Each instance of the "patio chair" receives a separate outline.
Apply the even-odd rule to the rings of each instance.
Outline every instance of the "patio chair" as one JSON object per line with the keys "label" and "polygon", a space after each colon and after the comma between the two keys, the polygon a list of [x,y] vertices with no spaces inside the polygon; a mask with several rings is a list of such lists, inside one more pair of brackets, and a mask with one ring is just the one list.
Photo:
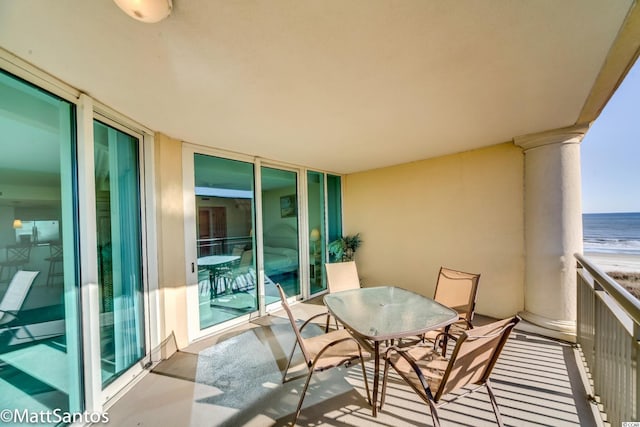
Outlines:
{"label": "patio chair", "polygon": [[[348,262],[326,263],[325,266],[326,272],[327,286],[329,293],[333,293],[347,290],[360,288],[360,281],[355,261],[350,261]],[[327,320],[326,329],[328,332],[328,328],[330,320],[330,314],[327,312]],[[336,319],[336,329],[338,329],[338,323]]]}
{"label": "patio chair", "polygon": [[0,303],[0,327],[2,327],[15,319],[21,309],[33,282],[40,271],[29,271],[21,270],[16,272],[11,280],[5,293]]}
{"label": "patio chair", "polygon": [[349,262],[327,263],[326,262],[325,267],[327,275],[327,286],[330,293],[338,292],[340,291],[360,288],[360,282],[355,261],[351,261]]}
{"label": "patio chair", "polygon": [[29,271],[21,270],[16,272],[0,302],[0,354],[8,347],[14,348],[20,345],[28,345],[33,342],[60,336],[65,333],[64,315],[64,304],[51,305],[29,309],[24,309],[23,305],[35,279],[40,271]]}
{"label": "patio chair", "polygon": [[455,340],[464,330],[473,328],[472,320],[474,315],[480,274],[468,273],[455,270],[444,267],[440,267],[439,273],[434,296],[434,300],[457,311],[459,315],[459,320],[455,323],[446,327],[442,330],[431,331],[423,338],[434,341],[434,346],[440,346],[443,356],[446,356],[446,352],[449,338]]}
{"label": "patio chair", "polygon": [[282,305],[292,325],[296,339],[283,374],[283,383],[288,381],[286,377],[297,346],[299,346],[306,366],[309,371],[298,405],[293,422],[294,426],[300,414],[304,398],[312,376],[314,372],[321,372],[335,367],[342,366],[348,367],[356,360],[360,361],[369,404],[372,405],[364,363],[364,357],[368,357],[369,353],[363,351],[359,343],[345,329],[333,331],[309,338],[305,338],[301,335],[303,330],[313,319],[327,315],[323,313],[308,318],[299,328],[287,302],[287,297],[280,284],[276,284],[281,300]]}
{"label": "patio chair", "polygon": [[[433,348],[416,346],[409,348],[390,347],[385,354],[385,365],[381,403],[381,410],[385,400],[390,365],[429,406],[432,419],[435,427],[440,426],[437,408],[484,386],[486,387],[498,425],[503,426],[496,399],[491,386],[489,377],[508,338],[511,331],[520,320],[517,316],[463,332],[457,341],[450,359],[443,358]],[[452,400],[442,401],[442,397],[463,388],[467,393],[457,395]]]}
{"label": "patio chair", "polygon": [[247,276],[253,267],[253,250],[244,250],[241,254],[238,265],[233,268],[230,280],[231,280],[231,288],[235,291],[248,291],[254,288],[254,284],[251,278]]}

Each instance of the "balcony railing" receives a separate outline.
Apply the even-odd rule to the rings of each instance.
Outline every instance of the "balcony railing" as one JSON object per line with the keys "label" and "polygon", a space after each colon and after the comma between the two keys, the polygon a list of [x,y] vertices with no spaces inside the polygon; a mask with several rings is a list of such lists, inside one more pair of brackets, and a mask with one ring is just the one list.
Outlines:
{"label": "balcony railing", "polygon": [[588,369],[590,373],[596,400],[601,404],[611,426],[620,426],[624,421],[640,421],[640,410],[638,400],[640,396],[640,301],[586,258],[576,253],[578,263],[577,282],[577,342],[581,346]]}
{"label": "balcony railing", "polygon": [[238,246],[246,247],[252,244],[252,236],[238,236],[236,237],[213,238],[199,239],[197,240],[198,256],[218,255],[229,254],[231,253],[233,247]]}

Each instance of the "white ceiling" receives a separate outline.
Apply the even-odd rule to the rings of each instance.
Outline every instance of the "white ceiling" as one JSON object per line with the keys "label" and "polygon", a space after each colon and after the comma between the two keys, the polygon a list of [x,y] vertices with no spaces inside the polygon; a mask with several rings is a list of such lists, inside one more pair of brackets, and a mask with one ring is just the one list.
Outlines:
{"label": "white ceiling", "polygon": [[182,140],[341,173],[365,170],[473,149],[511,140],[516,136],[575,125],[633,0],[441,1],[427,0],[174,0],[174,14],[158,24],[143,24],[128,17],[110,0],[1,0],[0,5],[0,46],[148,127]]}

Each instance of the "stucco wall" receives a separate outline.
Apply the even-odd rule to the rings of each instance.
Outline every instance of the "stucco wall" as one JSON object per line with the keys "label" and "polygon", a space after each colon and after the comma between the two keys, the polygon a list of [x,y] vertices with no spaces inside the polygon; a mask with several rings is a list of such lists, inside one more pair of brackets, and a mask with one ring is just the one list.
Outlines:
{"label": "stucco wall", "polygon": [[186,289],[184,242],[184,225],[182,157],[182,142],[172,139],[162,134],[155,134],[155,160],[158,213],[157,217],[158,237],[158,276],[160,292],[160,303],[163,309],[161,332],[163,340],[174,331],[178,347],[182,348],[188,344]]}
{"label": "stucco wall", "polygon": [[433,295],[439,266],[443,266],[481,274],[476,312],[493,317],[507,317],[523,309],[524,289],[523,160],[522,150],[509,142],[483,149],[345,176],[344,195],[344,222],[346,235],[360,232],[364,243],[356,256],[357,265],[365,286],[389,284],[399,286],[429,296]]}

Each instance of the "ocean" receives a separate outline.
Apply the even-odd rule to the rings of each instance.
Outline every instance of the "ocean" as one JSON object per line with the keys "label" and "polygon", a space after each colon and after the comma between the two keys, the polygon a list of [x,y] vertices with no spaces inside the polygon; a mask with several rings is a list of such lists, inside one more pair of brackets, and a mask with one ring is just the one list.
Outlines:
{"label": "ocean", "polygon": [[611,253],[634,255],[640,256],[640,212],[634,213],[613,213],[583,214],[583,230],[584,252]]}

